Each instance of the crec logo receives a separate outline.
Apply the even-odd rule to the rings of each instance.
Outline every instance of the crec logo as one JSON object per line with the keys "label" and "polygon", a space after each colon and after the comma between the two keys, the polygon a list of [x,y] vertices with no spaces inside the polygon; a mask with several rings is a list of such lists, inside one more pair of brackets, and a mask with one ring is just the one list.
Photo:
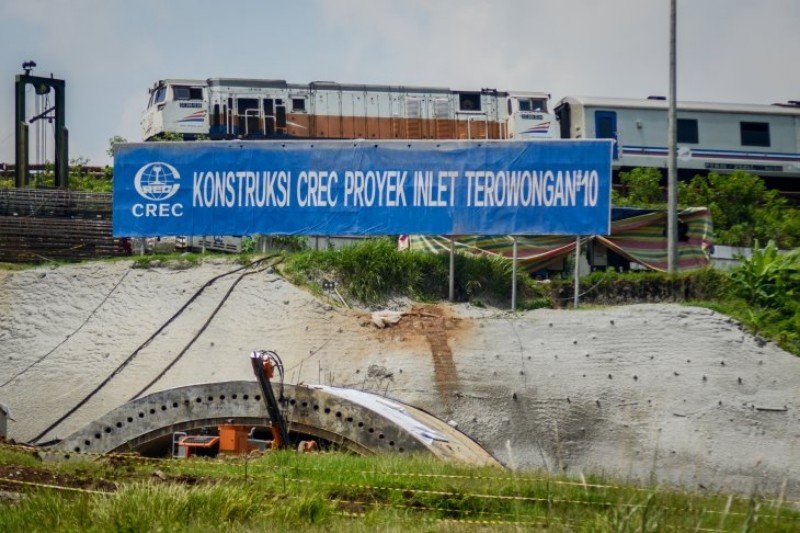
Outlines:
{"label": "crec logo", "polygon": [[180,187],[180,175],[176,168],[168,163],[160,162],[152,162],[145,165],[139,169],[135,176],[134,183],[135,188],[139,195],[147,200],[154,201],[164,201],[176,194]]}

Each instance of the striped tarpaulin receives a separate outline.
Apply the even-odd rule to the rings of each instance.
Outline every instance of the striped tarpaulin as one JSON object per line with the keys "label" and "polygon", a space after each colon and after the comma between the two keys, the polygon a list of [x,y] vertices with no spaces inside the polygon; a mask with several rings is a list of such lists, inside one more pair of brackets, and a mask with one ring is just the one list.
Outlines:
{"label": "striped tarpaulin", "polygon": [[[623,217],[612,221],[611,236],[594,236],[581,238],[582,247],[594,240],[630,260],[652,269],[664,271],[667,264],[666,211],[625,210]],[[710,262],[709,251],[712,244],[712,228],[710,212],[707,208],[688,208],[678,213],[679,223],[685,224],[684,229],[686,239],[678,242],[679,270],[690,270],[708,266]],[[532,272],[551,266],[573,251],[575,246],[575,238],[559,236],[525,237],[517,237],[518,247],[518,264],[521,269]],[[454,240],[457,251],[505,257],[509,259],[513,258],[513,239],[508,236],[455,236]],[[448,237],[411,235],[408,239],[409,249],[445,253],[449,251],[450,242]]]}

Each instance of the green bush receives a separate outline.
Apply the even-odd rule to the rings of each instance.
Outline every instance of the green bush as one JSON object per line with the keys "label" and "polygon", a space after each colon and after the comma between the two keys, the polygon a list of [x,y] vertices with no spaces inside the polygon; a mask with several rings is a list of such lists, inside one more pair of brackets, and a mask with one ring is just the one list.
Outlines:
{"label": "green bush", "polygon": [[661,206],[664,204],[664,194],[661,188],[662,175],[659,169],[653,168],[636,168],[628,172],[620,172],[620,181],[627,192],[626,196],[618,196],[614,204],[624,206],[638,206],[642,207]]}
{"label": "green bush", "polygon": [[762,178],[740,171],[729,174],[720,174],[712,172],[705,176],[697,176],[687,184],[681,184],[679,192],[680,202],[685,205],[705,206],[710,209],[717,243],[736,246],[752,246],[757,239],[763,242],[774,239],[778,247],[786,249],[800,246],[800,210],[790,205],[787,200],[778,191],[767,189]]}
{"label": "green bush", "polygon": [[759,249],[757,242],[752,256],[731,272],[732,292],[751,306],[748,312],[750,325],[758,332],[763,332],[791,351],[800,354],[800,248],[784,254],[779,253],[774,242],[770,241],[766,248]]}
{"label": "green bush", "polygon": [[[580,302],[604,305],[614,305],[653,302],[681,302],[693,300],[717,300],[728,296],[729,278],[726,273],[710,268],[674,274],[652,271],[635,271],[620,273],[613,270],[594,272],[581,278],[580,289],[583,293]],[[574,290],[573,279],[558,279],[552,281],[553,293],[552,298],[556,306],[572,305]]]}
{"label": "green bush", "polygon": [[[365,303],[381,302],[394,295],[411,297],[426,300],[445,299],[448,295],[449,255],[414,251],[398,251],[395,241],[389,238],[368,239],[360,243],[337,250],[308,250],[289,257],[285,271],[293,281],[303,284],[308,284],[318,289],[323,279],[334,279],[351,296]],[[455,298],[461,302],[481,298],[507,303],[511,293],[511,262],[503,258],[462,254],[458,253],[455,262]],[[546,297],[546,291],[520,270],[518,274],[518,291],[521,307],[542,305],[541,298]]]}

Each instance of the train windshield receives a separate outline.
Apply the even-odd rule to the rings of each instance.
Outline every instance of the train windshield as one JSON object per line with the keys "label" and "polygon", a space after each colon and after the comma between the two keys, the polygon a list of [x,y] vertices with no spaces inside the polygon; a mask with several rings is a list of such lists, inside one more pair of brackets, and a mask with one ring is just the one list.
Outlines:
{"label": "train windshield", "polygon": [[519,98],[519,110],[521,111],[542,112],[546,112],[547,108],[545,99],[533,98]]}
{"label": "train windshield", "polygon": [[161,103],[165,100],[166,96],[166,86],[160,86],[152,93],[150,106],[155,105]]}
{"label": "train windshield", "polygon": [[202,100],[202,88],[197,87],[179,86],[175,85],[177,86],[173,86],[173,96],[174,100],[182,101],[189,100]]}

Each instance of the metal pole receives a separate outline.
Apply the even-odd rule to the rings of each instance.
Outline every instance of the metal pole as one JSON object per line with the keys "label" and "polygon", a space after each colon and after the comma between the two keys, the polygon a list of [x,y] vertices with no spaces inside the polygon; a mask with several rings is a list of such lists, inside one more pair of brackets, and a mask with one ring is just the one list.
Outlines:
{"label": "metal pole", "polygon": [[670,0],[670,54],[669,77],[668,143],[668,224],[667,233],[668,241],[667,260],[669,273],[677,272],[678,260],[676,241],[677,237],[677,169],[676,136],[677,123],[676,110],[676,0]]}
{"label": "metal pole", "polygon": [[68,135],[65,125],[65,82],[61,82],[53,86],[55,94],[55,186],[58,188],[69,189],[68,144]]}
{"label": "metal pole", "polygon": [[454,288],[455,266],[455,245],[454,241],[451,237],[450,239],[449,274],[449,299],[451,302],[454,301]]}
{"label": "metal pole", "polygon": [[574,277],[574,308],[578,308],[579,303],[580,281],[580,274],[579,270],[580,262],[580,243],[581,237],[576,235],[575,254]]}
{"label": "metal pole", "polygon": [[27,85],[26,76],[18,75],[15,82],[15,187],[21,188],[29,185],[28,166],[29,132],[28,125],[26,121],[26,95],[25,91]]}
{"label": "metal pole", "polygon": [[517,238],[515,235],[513,238],[513,246],[512,269],[512,281],[511,304],[511,310],[516,311],[517,290],[517,270],[518,248]]}

